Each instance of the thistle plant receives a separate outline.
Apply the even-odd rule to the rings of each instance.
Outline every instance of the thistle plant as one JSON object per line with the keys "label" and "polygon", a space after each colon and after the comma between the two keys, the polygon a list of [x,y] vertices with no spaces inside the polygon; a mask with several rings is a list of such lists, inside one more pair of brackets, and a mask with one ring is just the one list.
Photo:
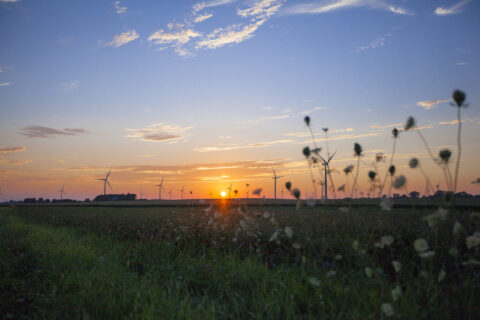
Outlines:
{"label": "thistle plant", "polygon": [[[304,119],[304,121],[306,125],[309,130],[310,134],[311,134],[312,142],[315,148],[312,150],[310,151],[318,155],[320,152],[321,150],[322,149],[317,146],[313,131],[312,130],[311,125],[310,127],[311,120],[309,116],[305,116]],[[317,165],[319,172],[320,179],[319,184],[322,185],[322,189],[324,183],[322,177],[321,166],[319,166]],[[317,160],[316,157],[313,161],[314,167],[317,163]],[[315,189],[315,195],[316,193],[316,187]],[[323,196],[323,192],[322,190],[322,194]]]}
{"label": "thistle plant", "polygon": [[388,170],[388,172],[390,175],[390,184],[389,193],[389,197],[391,197],[391,192],[393,183],[393,179],[395,175],[396,169],[397,168],[393,165],[391,165]]}
{"label": "thistle plant", "polygon": [[407,131],[411,129],[414,129],[418,134],[421,139],[431,158],[437,165],[440,165],[439,160],[435,158],[426,140],[421,132],[420,128],[416,127],[416,123],[415,119],[411,116],[409,116],[405,125],[404,130],[405,131]]}
{"label": "thistle plant", "polygon": [[428,177],[424,171],[418,159],[416,158],[412,158],[409,162],[409,167],[413,169],[418,168],[424,177],[426,181],[425,195],[426,193],[427,197],[429,194],[429,190],[432,189],[433,191],[433,187],[431,185]]}
{"label": "thistle plant", "polygon": [[[328,142],[328,128],[322,128],[325,134],[325,138],[327,154],[327,159],[331,158],[330,157],[329,147]],[[328,167],[324,169],[327,169],[328,176],[330,180],[332,190],[334,194],[334,198],[336,198],[336,195],[334,183],[331,175],[330,168]]]}
{"label": "thistle plant", "polygon": [[356,173],[352,188],[351,195],[353,198],[353,195],[355,188],[357,185],[357,183],[359,172],[360,159],[362,155],[363,151],[363,150],[360,144],[356,143],[354,145],[354,156],[358,157],[357,158],[357,164]]}
{"label": "thistle plant", "polygon": [[[392,131],[392,135],[394,140],[393,145],[392,156],[391,154],[390,162],[388,167],[388,171],[389,171],[393,164],[393,160],[396,150],[397,139],[399,134],[399,130],[396,128],[395,127]],[[384,179],[383,184],[380,185],[380,194],[382,193],[386,183],[387,177],[389,172],[386,172],[385,175]]]}
{"label": "thistle plant", "polygon": [[375,193],[375,180],[377,173],[376,171],[369,171],[368,174],[369,180],[370,178],[371,186],[370,191],[372,195]]}
{"label": "thistle plant", "polygon": [[457,146],[458,150],[457,157],[455,172],[455,178],[453,186],[453,192],[456,193],[458,178],[459,170],[461,155],[461,131],[462,127],[461,114],[461,108],[469,106],[465,103],[466,97],[465,93],[459,90],[454,90],[452,97],[454,101],[457,108],[458,133],[457,134]]}
{"label": "thistle plant", "polygon": [[312,167],[312,163],[316,163],[316,158],[312,157],[311,156],[311,151],[309,147],[308,146],[304,148],[303,148],[302,152],[303,154],[306,158],[309,166],[309,170],[313,186],[314,190],[314,197],[316,200],[317,196],[317,192],[315,180],[313,174]]}
{"label": "thistle plant", "polygon": [[449,161],[451,157],[452,153],[449,149],[444,149],[439,151],[439,156],[441,160],[441,166],[443,170],[445,179],[449,190],[452,190],[452,177],[449,165]]}
{"label": "thistle plant", "polygon": [[352,172],[354,167],[353,165],[349,165],[342,170],[344,171],[346,178],[346,186],[347,190],[351,189],[349,187],[349,181],[348,177],[351,172]]}

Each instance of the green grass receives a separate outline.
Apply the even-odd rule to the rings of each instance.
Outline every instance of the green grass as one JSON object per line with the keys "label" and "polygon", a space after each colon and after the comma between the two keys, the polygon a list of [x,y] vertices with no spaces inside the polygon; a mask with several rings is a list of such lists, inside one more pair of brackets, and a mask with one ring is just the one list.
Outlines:
{"label": "green grass", "polygon": [[[448,219],[432,230],[421,218],[432,211],[395,211],[388,213],[370,209],[356,209],[346,213],[334,208],[329,209],[305,208],[298,212],[291,209],[270,207],[239,214],[236,208],[213,208],[209,214],[197,208],[171,209],[145,208],[30,208],[0,208],[0,318],[97,319],[300,319],[378,319],[387,317],[381,310],[382,303],[391,303],[395,312],[394,317],[410,319],[474,319],[480,311],[476,298],[480,295],[479,267],[461,263],[479,256],[478,248],[465,248],[464,238],[479,229],[479,221],[468,212],[450,213]],[[414,240],[421,237],[427,239],[436,256],[429,259],[421,259],[413,248]],[[392,235],[396,241],[383,249],[375,246],[382,235]],[[287,225],[295,232],[290,239],[283,231],[277,241],[268,241],[275,230],[284,230]],[[464,227],[460,234],[452,235],[451,224],[459,220]],[[394,302],[390,291],[398,285],[403,294]],[[402,261],[402,271],[398,273],[393,269],[392,260]],[[454,258],[447,253],[452,246],[458,247],[459,254]],[[259,214],[275,212],[275,223]],[[446,271],[446,278],[439,283],[438,275],[442,270]],[[374,271],[370,278],[364,273],[367,267]],[[351,246],[355,239],[359,244],[358,249]]]}

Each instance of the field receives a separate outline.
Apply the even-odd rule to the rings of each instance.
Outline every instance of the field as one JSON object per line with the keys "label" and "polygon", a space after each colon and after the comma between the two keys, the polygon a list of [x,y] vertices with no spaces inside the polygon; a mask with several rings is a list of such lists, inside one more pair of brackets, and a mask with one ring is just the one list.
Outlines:
{"label": "field", "polygon": [[392,318],[413,319],[475,319],[480,312],[478,301],[480,294],[480,215],[473,210],[401,209],[383,211],[379,208],[329,207],[262,207],[230,206],[226,202],[208,207],[154,208],[58,207],[0,207],[0,318],[103,319],[370,319]]}

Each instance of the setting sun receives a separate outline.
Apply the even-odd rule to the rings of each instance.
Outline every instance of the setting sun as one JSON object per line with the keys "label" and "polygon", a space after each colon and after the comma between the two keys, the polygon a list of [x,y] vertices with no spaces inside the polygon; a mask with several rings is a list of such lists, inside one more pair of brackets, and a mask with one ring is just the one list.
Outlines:
{"label": "setting sun", "polygon": [[226,197],[226,193],[227,195],[226,191],[221,191],[221,193],[220,193],[222,197]]}

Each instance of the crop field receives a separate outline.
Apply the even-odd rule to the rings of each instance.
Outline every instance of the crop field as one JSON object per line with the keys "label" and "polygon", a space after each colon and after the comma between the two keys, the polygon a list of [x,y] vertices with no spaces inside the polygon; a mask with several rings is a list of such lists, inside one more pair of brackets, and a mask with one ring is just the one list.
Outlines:
{"label": "crop field", "polygon": [[478,300],[480,293],[480,214],[470,210],[462,211],[438,209],[394,209],[386,212],[380,209],[339,207],[334,208],[310,207],[293,208],[269,206],[263,207],[230,206],[220,202],[209,207],[166,208],[22,207],[0,208],[0,302],[1,318],[96,319],[102,318],[163,319],[368,319],[392,318],[413,319],[475,319],[480,311]]}

